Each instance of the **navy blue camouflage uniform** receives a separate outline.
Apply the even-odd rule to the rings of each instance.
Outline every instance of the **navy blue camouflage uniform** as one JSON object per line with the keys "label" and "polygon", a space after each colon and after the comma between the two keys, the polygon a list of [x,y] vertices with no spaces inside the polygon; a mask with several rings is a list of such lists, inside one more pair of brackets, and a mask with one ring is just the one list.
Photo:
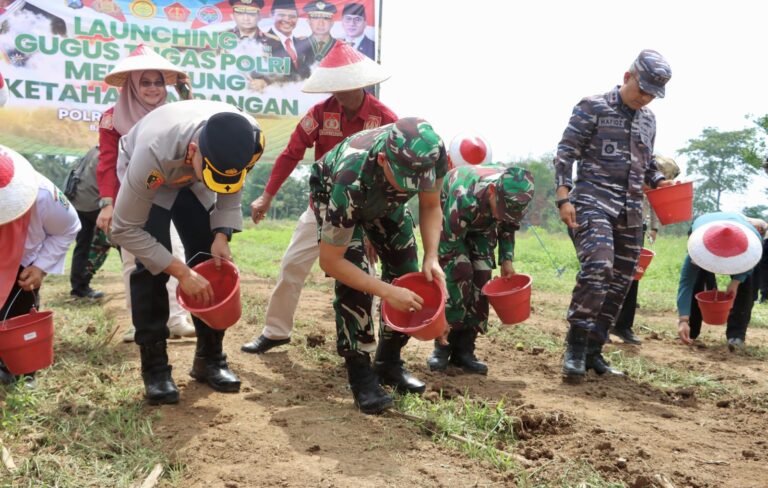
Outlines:
{"label": "navy blue camouflage uniform", "polygon": [[[614,323],[629,287],[642,245],[642,227],[643,183],[653,188],[665,177],[658,169],[653,153],[656,128],[655,116],[646,106],[635,111],[623,104],[617,87],[607,93],[584,98],[576,105],[559,145],[554,162],[557,186],[565,186],[572,190],[569,197],[575,208],[578,228],[569,230],[581,266],[566,319],[573,326],[585,329],[605,340],[608,328]],[[572,179],[572,166],[578,160],[576,184]]]}

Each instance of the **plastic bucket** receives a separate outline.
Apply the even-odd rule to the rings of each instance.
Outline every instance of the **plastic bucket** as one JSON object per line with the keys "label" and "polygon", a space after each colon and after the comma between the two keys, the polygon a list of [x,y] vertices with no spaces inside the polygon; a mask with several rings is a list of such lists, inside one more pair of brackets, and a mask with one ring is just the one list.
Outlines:
{"label": "plastic bucket", "polygon": [[643,276],[648,267],[652,260],[655,255],[655,252],[651,250],[643,248],[641,251],[636,267],[635,273],[632,280],[640,280]]}
{"label": "plastic bucket", "polygon": [[710,290],[697,293],[695,297],[698,302],[703,321],[708,324],[713,325],[726,325],[729,313],[733,305],[735,299],[735,295],[731,295],[715,290]]}
{"label": "plastic bucket", "polygon": [[507,324],[516,324],[524,321],[530,317],[531,307],[532,276],[525,274],[516,274],[508,278],[496,277],[485,284],[482,289],[482,293],[487,296],[489,301],[502,323]]}
{"label": "plastic bucket", "polygon": [[232,262],[221,259],[221,269],[217,270],[213,259],[209,259],[191,268],[210,282],[214,295],[213,303],[206,307],[184,293],[181,287],[177,287],[177,300],[182,307],[203,321],[213,329],[223,330],[232,326],[240,319],[242,310],[241,304],[239,272],[237,268]]}
{"label": "plastic bucket", "polygon": [[648,200],[661,223],[665,225],[688,221],[692,218],[693,188],[693,182],[688,182],[684,183],[678,183],[671,186],[654,189],[646,192]]}
{"label": "plastic bucket", "polygon": [[0,358],[10,372],[15,375],[29,374],[49,367],[53,362],[53,311],[36,312],[33,308],[30,313],[12,318],[0,323]]}
{"label": "plastic bucket", "polygon": [[422,272],[412,272],[401,276],[395,279],[391,284],[409,289],[419,295],[424,301],[421,310],[413,312],[397,310],[386,302],[382,300],[381,312],[384,323],[394,330],[424,341],[432,340],[442,335],[447,325],[445,314],[445,306],[446,296],[444,291],[436,281],[429,282]]}

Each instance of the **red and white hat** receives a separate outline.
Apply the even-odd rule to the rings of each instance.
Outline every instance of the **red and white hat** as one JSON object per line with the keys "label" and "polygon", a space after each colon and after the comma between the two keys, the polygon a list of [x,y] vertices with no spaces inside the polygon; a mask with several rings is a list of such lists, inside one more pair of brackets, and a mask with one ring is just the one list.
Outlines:
{"label": "red and white hat", "polygon": [[723,220],[708,223],[701,226],[692,233],[688,240],[688,252],[692,261],[701,268],[716,274],[727,274],[732,275],[747,272],[756,266],[762,257],[762,244],[756,234],[746,225],[736,222]]}
{"label": "red and white hat", "polygon": [[458,167],[468,165],[477,165],[492,162],[492,153],[490,145],[487,140],[478,134],[468,133],[461,133],[453,138],[450,145],[448,155],[454,167]]}
{"label": "red and white hat", "polygon": [[29,162],[22,156],[8,147],[0,145],[0,225],[10,222],[22,216],[32,205],[35,201],[38,193],[38,180],[37,173]]}
{"label": "red and white hat", "polygon": [[106,77],[104,81],[108,84],[113,86],[122,87],[130,72],[137,71],[156,70],[162,73],[164,80],[167,85],[175,85],[178,75],[185,75],[185,72],[163,57],[155,52],[152,48],[141,43],[128,57],[122,59]]}
{"label": "red and white hat", "polygon": [[330,93],[358,89],[377,84],[386,80],[391,76],[377,63],[341,40],[337,40],[334,45],[324,58],[314,69],[311,75],[304,83],[302,91],[306,93]]}

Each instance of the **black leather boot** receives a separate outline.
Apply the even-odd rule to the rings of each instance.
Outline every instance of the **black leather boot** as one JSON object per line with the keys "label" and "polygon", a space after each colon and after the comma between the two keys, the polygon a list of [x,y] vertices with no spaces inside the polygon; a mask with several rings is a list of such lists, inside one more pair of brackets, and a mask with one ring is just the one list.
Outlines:
{"label": "black leather boot", "polygon": [[616,327],[610,329],[610,333],[615,335],[622,339],[625,344],[636,345],[642,345],[642,341],[639,337],[635,335],[631,329],[623,328],[614,328]]}
{"label": "black leather boot", "polygon": [[179,402],[179,392],[172,378],[171,372],[172,368],[168,363],[168,359],[165,339],[151,344],[145,345],[140,345],[142,376],[145,387],[145,397],[150,405],[169,404],[174,404]]}
{"label": "black leather boot", "polygon": [[349,383],[354,398],[355,404],[363,414],[378,414],[393,406],[393,398],[383,390],[371,366],[369,353],[361,353],[353,357],[345,357],[345,360]]}
{"label": "black leather boot", "polygon": [[486,364],[478,360],[474,353],[475,349],[475,342],[478,332],[475,328],[456,331],[451,331],[448,338],[451,349],[450,363],[462,368],[463,372],[486,375],[489,369]]}
{"label": "black leather boot", "polygon": [[578,382],[582,380],[586,374],[586,362],[587,330],[579,327],[571,326],[566,339],[567,344],[562,367],[563,381]]}
{"label": "black leather boot", "polygon": [[224,332],[206,327],[198,329],[196,353],[189,375],[198,381],[206,383],[215,390],[221,392],[239,392],[241,383],[237,376],[230,370],[222,347]]}
{"label": "black leather boot", "polygon": [[438,340],[434,340],[434,350],[427,360],[427,364],[431,371],[443,371],[447,369],[449,362],[449,358],[452,350],[450,344],[444,346],[440,344]]}
{"label": "black leather boot", "polygon": [[392,386],[397,392],[422,393],[427,389],[425,383],[419,380],[410,374],[404,366],[404,362],[401,358],[401,350],[407,341],[407,337],[401,334],[395,334],[388,339],[380,338],[376,353],[374,365],[374,370],[380,380],[381,384]]}
{"label": "black leather boot", "polygon": [[588,337],[587,344],[587,351],[585,363],[585,370],[593,369],[597,375],[602,375],[607,374],[617,376],[624,376],[623,372],[613,368],[609,364],[602,355],[602,344],[598,341]]}
{"label": "black leather boot", "polygon": [[262,334],[251,342],[243,344],[241,347],[241,351],[253,354],[262,354],[273,348],[290,343],[290,338],[282,339],[272,339],[268,338]]}

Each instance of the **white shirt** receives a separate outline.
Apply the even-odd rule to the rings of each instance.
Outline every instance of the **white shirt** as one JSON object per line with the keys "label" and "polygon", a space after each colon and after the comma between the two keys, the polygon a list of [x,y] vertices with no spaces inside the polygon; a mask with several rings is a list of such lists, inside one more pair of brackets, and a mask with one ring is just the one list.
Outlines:
{"label": "white shirt", "polygon": [[358,50],[360,45],[360,44],[365,36],[365,35],[364,31],[360,36],[353,38],[346,37],[346,42],[356,50]]}
{"label": "white shirt", "polygon": [[21,263],[23,267],[34,265],[48,274],[63,274],[66,254],[70,245],[74,240],[81,227],[78,216],[74,208],[59,189],[49,180],[38,173],[39,188],[36,201],[31,216],[25,244],[25,248]]}

